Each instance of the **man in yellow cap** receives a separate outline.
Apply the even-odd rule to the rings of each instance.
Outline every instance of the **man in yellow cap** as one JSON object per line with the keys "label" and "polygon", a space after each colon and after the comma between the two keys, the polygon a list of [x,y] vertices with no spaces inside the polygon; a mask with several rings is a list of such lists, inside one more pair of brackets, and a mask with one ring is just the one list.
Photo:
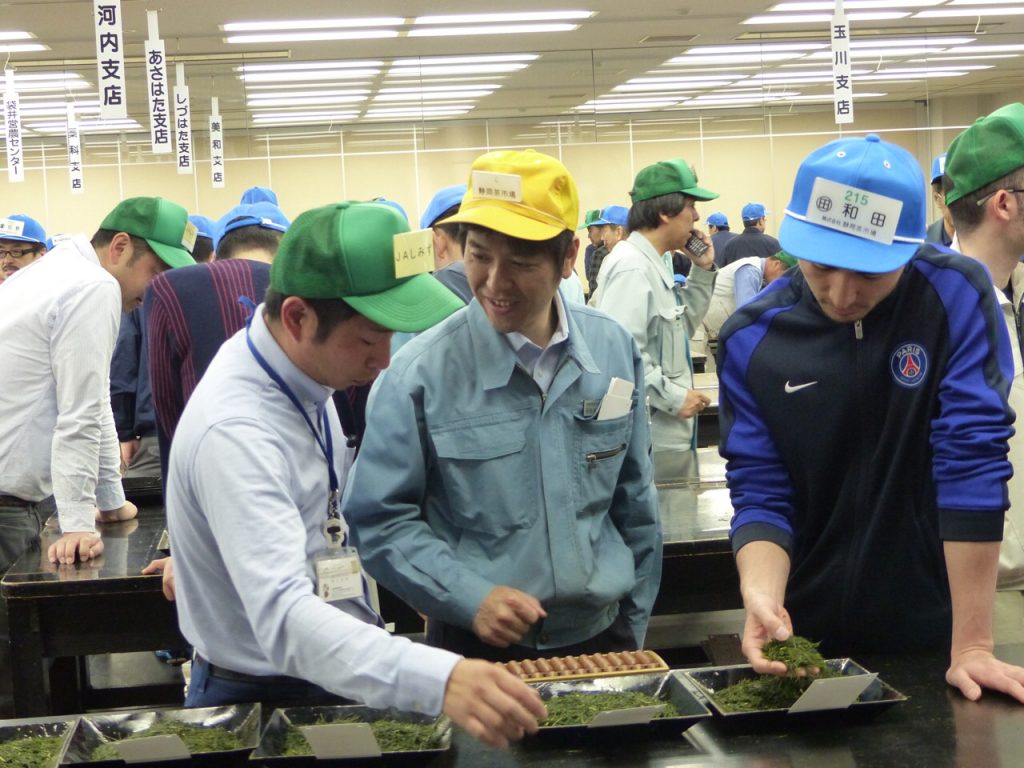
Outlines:
{"label": "man in yellow cap", "polygon": [[473,163],[468,191],[457,214],[446,221],[460,223],[466,273],[474,298],[468,306],[406,345],[379,379],[368,407],[366,434],[344,504],[367,571],[427,617],[427,642],[461,653],[498,660],[641,648],[661,574],[661,536],[649,454],[650,436],[643,406],[643,368],[638,348],[626,330],[602,313],[565,301],[559,290],[560,281],[571,273],[578,246],[574,231],[578,215],[577,187],[565,167],[554,158],[530,150],[488,152]]}

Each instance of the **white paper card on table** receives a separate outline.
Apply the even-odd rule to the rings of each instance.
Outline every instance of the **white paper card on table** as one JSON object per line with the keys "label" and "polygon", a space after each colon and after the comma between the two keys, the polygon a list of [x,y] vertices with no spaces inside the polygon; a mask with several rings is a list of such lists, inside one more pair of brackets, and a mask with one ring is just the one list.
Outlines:
{"label": "white paper card on table", "polygon": [[587,727],[592,728],[628,725],[648,723],[655,717],[662,713],[665,708],[664,704],[605,711],[597,714]]}
{"label": "white paper card on table", "polygon": [[337,723],[321,725],[300,726],[301,731],[312,749],[313,753],[317,759],[326,759],[380,757],[382,752],[374,736],[371,726],[367,723]]}
{"label": "white paper card on table", "polygon": [[191,754],[181,738],[177,735],[169,734],[118,741],[114,745],[121,758],[127,763],[148,763],[168,760],[189,759]]}
{"label": "white paper card on table", "polygon": [[632,395],[634,387],[633,383],[613,376],[610,382],[608,390],[601,402],[597,417],[598,421],[608,420],[621,417],[629,413],[632,407]]}
{"label": "white paper card on table", "polygon": [[789,713],[807,712],[830,709],[843,709],[852,705],[863,692],[877,677],[877,672],[863,675],[852,675],[833,678],[815,680],[793,706],[789,708]]}

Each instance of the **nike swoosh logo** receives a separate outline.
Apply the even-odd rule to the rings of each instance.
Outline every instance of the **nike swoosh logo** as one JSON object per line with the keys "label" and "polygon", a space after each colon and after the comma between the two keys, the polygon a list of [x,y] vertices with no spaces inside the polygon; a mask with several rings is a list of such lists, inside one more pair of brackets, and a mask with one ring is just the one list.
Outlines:
{"label": "nike swoosh logo", "polygon": [[797,385],[791,385],[789,381],[785,382],[784,389],[787,394],[796,392],[803,389],[816,385],[819,382],[816,380],[805,383]]}

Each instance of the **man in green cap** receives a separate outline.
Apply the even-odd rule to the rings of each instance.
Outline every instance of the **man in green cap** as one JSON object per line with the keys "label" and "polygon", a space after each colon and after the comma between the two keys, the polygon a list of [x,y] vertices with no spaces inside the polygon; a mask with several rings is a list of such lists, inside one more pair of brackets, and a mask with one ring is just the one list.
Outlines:
{"label": "man in green cap", "polygon": [[[1009,403],[1019,419],[1024,412],[1024,365],[1021,354],[1024,317],[1024,267],[1020,260],[1024,253],[1024,104],[1014,102],[978,120],[954,139],[948,150],[942,178],[946,190],[945,199],[956,232],[952,247],[984,264],[992,278],[994,288],[1009,334],[1014,363]],[[1019,425],[1009,440],[1009,459],[1015,470],[1008,483],[1010,507],[1006,512],[999,561],[993,635],[996,643],[1021,642],[1024,638],[1024,471],[1024,429]]]}
{"label": "man in green cap", "polygon": [[[165,268],[193,263],[190,253],[195,231],[184,208],[157,197],[125,199],[106,217],[90,241],[82,237],[64,238],[42,258],[0,285],[0,337],[0,370],[4,371],[4,383],[0,390],[0,572],[4,572],[39,535],[46,513],[43,502],[53,495],[63,535],[47,552],[51,562],[68,563],[101,555],[104,547],[95,523],[132,518],[137,510],[125,497],[121,483],[119,447],[111,410],[109,372],[122,311],[137,307],[150,280]],[[2,610],[0,634],[6,635],[6,609]],[[6,674],[7,664],[0,660],[0,675]],[[8,646],[0,636],[0,649]]]}
{"label": "man in green cap", "polygon": [[[605,260],[595,304],[598,308],[620,321],[633,335],[643,355],[646,393],[650,406],[654,450],[686,450],[695,446],[697,414],[709,405],[709,397],[694,389],[689,341],[700,326],[710,303],[715,280],[714,249],[710,238],[693,227],[700,218],[695,203],[718,198],[717,194],[699,186],[695,171],[682,159],[658,162],[641,170],[635,179],[628,221],[629,238],[619,242]],[[678,250],[689,256],[696,269],[691,269],[684,288],[675,282],[671,265],[671,253]],[[692,235],[708,246],[700,255],[685,248]]]}
{"label": "man in green cap", "polygon": [[334,390],[369,383],[389,364],[392,331],[420,332],[463,306],[458,298],[427,273],[397,279],[393,236],[409,231],[407,222],[390,206],[379,203],[339,203],[300,214],[283,237],[271,269],[270,290],[246,326],[222,345],[185,407],[172,443],[166,503],[169,529],[175,548],[176,602],[181,630],[195,651],[186,705],[194,707],[267,700],[308,703],[334,695],[373,706],[431,713],[442,711],[485,743],[502,746],[532,730],[545,711],[537,695],[506,670],[389,635],[368,600],[358,556],[351,546],[339,499],[352,459],[331,395]]}
{"label": "man in green cap", "polygon": [[661,540],[639,353],[630,335],[606,315],[569,301],[559,286],[572,271],[579,244],[574,235],[579,208],[575,182],[561,161],[533,150],[499,150],[476,158],[459,212],[447,221],[459,223],[467,278],[475,298],[467,307],[404,346],[376,385],[367,410],[367,429],[344,503],[366,567],[377,580],[427,617],[427,642],[460,653],[500,661],[642,648],[661,575]]}

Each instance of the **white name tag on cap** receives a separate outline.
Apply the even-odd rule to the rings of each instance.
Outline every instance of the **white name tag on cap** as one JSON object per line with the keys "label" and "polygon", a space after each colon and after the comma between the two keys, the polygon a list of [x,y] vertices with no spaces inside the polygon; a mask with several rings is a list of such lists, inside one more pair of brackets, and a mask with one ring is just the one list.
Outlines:
{"label": "white name tag on cap", "polygon": [[473,171],[471,175],[472,192],[475,197],[480,198],[502,200],[512,202],[522,202],[522,177],[516,174],[508,174],[478,171]]}
{"label": "white name tag on cap", "polygon": [[3,218],[4,219],[0,219],[0,236],[5,235],[21,236],[23,234],[25,223],[21,221]]}
{"label": "white name tag on cap", "polygon": [[889,245],[893,242],[903,205],[902,201],[865,190],[841,184],[820,177],[815,180],[805,218],[809,222],[861,238]]}
{"label": "white name tag on cap", "polygon": [[433,271],[435,267],[435,262],[433,248],[433,229],[427,229],[393,235],[393,249],[395,268],[395,278],[401,278]]}
{"label": "white name tag on cap", "polygon": [[190,253],[193,251],[196,239],[198,235],[198,228],[190,221],[186,223],[181,242],[182,246],[186,248]]}

